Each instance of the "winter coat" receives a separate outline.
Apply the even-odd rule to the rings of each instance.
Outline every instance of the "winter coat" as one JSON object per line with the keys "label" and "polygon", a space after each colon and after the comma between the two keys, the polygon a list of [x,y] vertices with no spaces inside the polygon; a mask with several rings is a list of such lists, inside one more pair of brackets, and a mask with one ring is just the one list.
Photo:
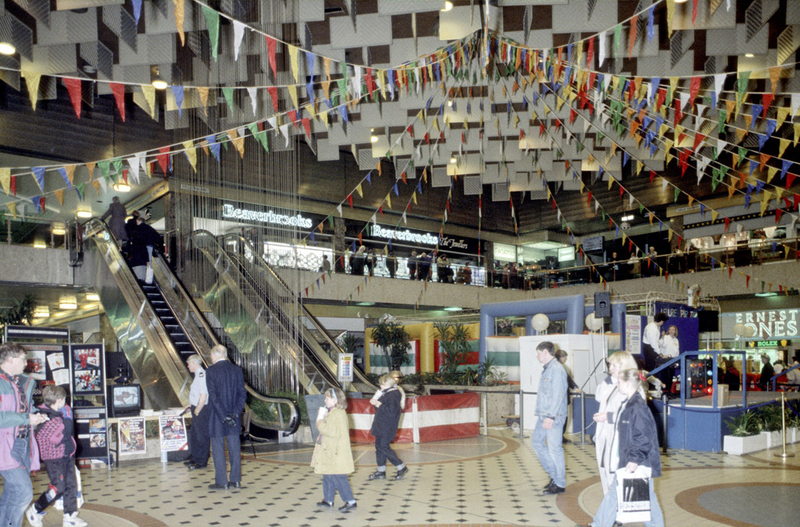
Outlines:
{"label": "winter coat", "polygon": [[45,414],[49,417],[48,421],[40,425],[35,435],[40,451],[41,459],[45,461],[72,457],[76,450],[76,444],[73,436],[74,424],[72,410],[67,404],[60,411],[56,411],[45,405],[39,407],[41,413]]}
{"label": "winter coat", "polygon": [[611,376],[609,376],[598,386],[595,398],[599,405],[598,413],[605,413],[607,418],[605,422],[596,422],[596,433],[594,438],[597,460],[604,492],[607,490],[616,467],[611,467],[612,457],[612,446],[614,441],[615,429],[614,420],[621,405],[625,401],[625,396],[621,394]]}
{"label": "winter coat", "polygon": [[[233,435],[239,435],[241,431],[241,416],[244,410],[246,399],[245,384],[242,369],[227,360],[220,360],[211,365],[206,371],[206,380],[208,395],[208,402],[211,412],[209,416],[208,431],[208,436],[212,438]],[[235,427],[226,426],[222,421],[228,416],[234,417]]]}
{"label": "winter coat", "polygon": [[636,392],[628,400],[619,417],[619,421],[617,425],[619,448],[619,468],[623,468],[630,462],[651,468],[653,477],[661,477],[661,465],[657,430],[655,421],[651,412],[640,393]]}
{"label": "winter coat", "polygon": [[102,221],[110,217],[108,224],[109,229],[116,239],[120,242],[129,240],[125,229],[127,212],[125,207],[121,202],[116,201],[111,203],[108,209],[101,217]]}
{"label": "winter coat", "polygon": [[383,393],[379,400],[380,406],[375,407],[375,415],[370,432],[373,437],[388,437],[392,440],[396,435],[402,411],[400,404],[402,398],[402,394],[396,386],[394,386]]}
{"label": "winter coat", "polygon": [[329,412],[325,418],[315,423],[320,434],[320,446],[314,470],[318,474],[348,474],[354,472],[354,464],[350,442],[348,418],[344,409],[335,408]]}
{"label": "winter coat", "polygon": [[[0,376],[0,470],[8,470],[21,466],[11,455],[15,439],[20,428],[27,427],[30,431],[30,419],[28,413],[19,413],[19,392],[12,378],[3,372]],[[32,433],[28,433],[28,439],[30,443],[30,470],[34,471],[40,468],[38,445],[32,438]],[[20,375],[21,383],[24,388],[24,395],[28,403],[28,408],[33,408],[32,401],[32,394],[35,381],[24,375]]]}
{"label": "winter coat", "polygon": [[147,265],[149,261],[149,254],[147,250],[147,246],[151,246],[158,251],[163,251],[163,241],[159,233],[149,225],[143,223],[137,225],[130,240],[130,263],[131,267]]}

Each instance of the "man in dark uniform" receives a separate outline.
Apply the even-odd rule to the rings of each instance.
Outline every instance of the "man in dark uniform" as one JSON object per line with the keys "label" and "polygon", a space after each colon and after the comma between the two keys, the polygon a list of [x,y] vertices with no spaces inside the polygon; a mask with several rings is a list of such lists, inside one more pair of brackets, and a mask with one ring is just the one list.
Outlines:
{"label": "man in dark uniform", "polygon": [[191,453],[190,459],[187,463],[189,470],[194,470],[207,467],[209,452],[208,419],[210,411],[207,404],[208,400],[208,394],[206,382],[206,373],[203,367],[201,356],[194,354],[187,359],[187,366],[190,372],[194,374],[194,379],[190,390],[189,399],[192,421],[192,425],[189,431],[189,445]]}
{"label": "man in dark uniform", "polygon": [[[242,369],[227,360],[227,349],[220,344],[211,349],[211,358],[213,363],[206,372],[206,382],[208,391],[210,411],[208,425],[208,430],[212,448],[212,455],[215,467],[215,483],[208,487],[212,490],[224,490],[230,487],[241,488],[241,458],[240,451],[241,417],[245,407],[246,395]],[[225,457],[225,442],[231,467],[229,479],[227,475],[227,465]]]}

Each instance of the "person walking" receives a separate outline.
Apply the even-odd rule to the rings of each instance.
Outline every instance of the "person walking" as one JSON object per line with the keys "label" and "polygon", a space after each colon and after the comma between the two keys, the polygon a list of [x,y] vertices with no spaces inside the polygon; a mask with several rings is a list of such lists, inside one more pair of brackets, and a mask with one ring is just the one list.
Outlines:
{"label": "person walking", "polygon": [[119,196],[113,196],[112,201],[107,210],[100,218],[102,220],[109,218],[108,225],[109,230],[120,245],[128,241],[128,235],[126,231],[126,222],[127,212],[125,206],[120,201]]}
{"label": "person walking", "polygon": [[539,383],[535,413],[537,420],[532,439],[532,446],[543,468],[551,478],[543,490],[543,494],[559,494],[565,492],[566,483],[564,453],[562,441],[563,427],[567,417],[567,374],[562,364],[555,357],[555,347],[552,342],[544,341],[537,346],[537,359],[543,366],[543,371]]}
{"label": "person walking", "polygon": [[36,381],[22,374],[27,363],[26,350],[19,345],[12,342],[0,346],[0,476],[3,480],[3,488],[0,497],[0,525],[20,527],[27,508],[33,497],[32,483],[29,472],[39,470],[40,466],[38,445],[33,439],[32,427],[48,421],[48,417],[44,414],[36,412],[32,404],[32,393]]}
{"label": "person walking", "polygon": [[[242,369],[227,360],[227,349],[222,345],[215,345],[210,352],[213,363],[206,372],[206,380],[209,398],[210,413],[208,423],[208,432],[211,439],[212,453],[215,469],[215,483],[208,486],[212,490],[225,490],[230,487],[241,488],[241,456],[240,452],[241,416],[245,406],[246,394]],[[228,478],[225,451],[226,442],[230,468],[230,475]]]}
{"label": "person walking", "polygon": [[348,418],[345,411],[347,404],[344,392],[338,388],[330,388],[324,391],[324,406],[320,408],[317,416],[316,425],[319,432],[320,448],[313,465],[315,473],[323,475],[323,500],[316,505],[321,508],[333,508],[336,491],[345,502],[343,506],[339,508],[339,512],[349,512],[357,507],[347,475],[354,472],[354,464],[350,442]]}
{"label": "person walking", "polygon": [[189,407],[192,417],[192,425],[189,431],[190,460],[187,464],[189,471],[207,467],[210,443],[208,433],[208,421],[209,417],[208,394],[205,369],[203,367],[202,358],[196,354],[189,357],[187,361],[187,367],[194,377],[189,395]]}
{"label": "person walking", "polygon": [[386,479],[386,460],[388,459],[396,468],[395,480],[400,480],[406,475],[408,469],[390,446],[396,435],[402,411],[405,405],[405,393],[398,385],[393,375],[386,373],[379,378],[380,389],[369,402],[375,407],[375,415],[370,432],[375,439],[377,470],[369,476],[369,480]]}

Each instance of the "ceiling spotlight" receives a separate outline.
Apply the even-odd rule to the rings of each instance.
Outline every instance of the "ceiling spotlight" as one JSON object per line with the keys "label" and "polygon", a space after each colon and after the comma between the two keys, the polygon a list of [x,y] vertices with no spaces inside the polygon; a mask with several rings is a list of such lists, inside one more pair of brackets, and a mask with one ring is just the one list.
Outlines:
{"label": "ceiling spotlight", "polygon": [[370,139],[371,141],[371,143],[377,143],[379,139],[378,136],[375,135],[371,135]]}
{"label": "ceiling spotlight", "polygon": [[444,3],[444,7],[440,10],[444,12],[450,11],[453,7],[453,3],[450,1],[445,1]]}
{"label": "ceiling spotlight", "polygon": [[452,108],[453,104],[452,100],[448,100],[447,102],[447,106]]}
{"label": "ceiling spotlight", "polygon": [[754,58],[755,55],[752,53],[746,53],[744,56],[747,58]]}
{"label": "ceiling spotlight", "polygon": [[16,53],[16,49],[15,46],[10,43],[6,42],[0,42],[0,54],[5,55],[12,55]]}
{"label": "ceiling spotlight", "polygon": [[454,156],[450,158],[450,163],[453,164],[457,163],[457,160],[455,156]]}
{"label": "ceiling spotlight", "polygon": [[151,83],[154,88],[158,90],[164,90],[168,87],[168,83],[159,75],[159,70],[158,66],[151,66]]}
{"label": "ceiling spotlight", "polygon": [[116,184],[113,187],[117,192],[124,193],[130,192],[131,188],[129,184],[122,182],[120,182]]}
{"label": "ceiling spotlight", "polygon": [[91,218],[93,215],[91,211],[92,210],[82,209],[78,209],[76,213],[77,217],[82,218]]}

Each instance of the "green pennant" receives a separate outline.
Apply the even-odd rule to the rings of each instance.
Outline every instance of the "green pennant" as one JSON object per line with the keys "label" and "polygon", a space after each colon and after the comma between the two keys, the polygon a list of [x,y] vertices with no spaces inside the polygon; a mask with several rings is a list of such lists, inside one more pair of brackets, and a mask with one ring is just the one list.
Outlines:
{"label": "green pennant", "polygon": [[123,167],[123,162],[121,158],[114,158],[111,162],[115,169],[116,173],[115,181],[117,181],[122,177],[124,168]]}
{"label": "green pennant", "polygon": [[266,153],[270,152],[269,148],[268,137],[267,132],[266,130],[260,131],[252,135],[259,141]]}
{"label": "green pennant", "polygon": [[747,149],[740,146],[740,147],[737,148],[738,156],[739,154],[739,159],[738,164],[740,165],[746,158],[748,154],[748,150]]}
{"label": "green pennant", "polygon": [[625,83],[627,79],[627,77],[626,75],[622,75],[620,76],[619,87],[619,92],[621,96],[622,92],[622,91],[624,88]]}
{"label": "green pennant", "polygon": [[327,218],[328,221],[331,229],[334,229],[334,220],[332,216],[333,215],[328,215]]}
{"label": "green pennant", "polygon": [[103,177],[107,182],[110,181],[110,163],[107,159],[103,161],[98,161],[97,165],[100,169]]}
{"label": "green pennant", "polygon": [[606,215],[605,210],[601,210],[601,217],[604,222],[606,218]]}
{"label": "green pennant", "polygon": [[81,183],[74,186],[79,196],[80,201],[83,201],[83,199],[85,195],[85,183]]}
{"label": "green pennant", "polygon": [[209,39],[211,44],[212,57],[217,61],[218,55],[219,28],[220,22],[218,12],[206,6],[201,4],[202,9],[206,19]]}
{"label": "green pennant", "polygon": [[614,34],[614,58],[617,59],[619,51],[621,38],[622,28],[622,24],[620,24],[615,27]]}
{"label": "green pennant", "polygon": [[674,189],[674,197],[673,202],[676,203],[680,194],[680,189],[676,187]]}
{"label": "green pennant", "polygon": [[741,102],[745,94],[748,85],[751,72],[749,71],[740,72],[738,79],[737,80],[737,92],[739,96],[739,101]]}
{"label": "green pennant", "polygon": [[718,128],[718,132],[720,135],[724,133],[725,129],[725,124],[727,116],[727,111],[723,109],[720,109],[719,112]]}
{"label": "green pennant", "polygon": [[715,146],[713,147],[712,148],[713,156],[713,160],[717,160],[719,152],[716,146]]}
{"label": "green pennant", "polygon": [[234,111],[233,90],[235,90],[231,87],[223,87],[222,90],[225,100],[228,106],[230,111],[230,115],[233,116]]}
{"label": "green pennant", "polygon": [[639,213],[642,214],[644,210],[644,207],[642,203],[639,203]]}

